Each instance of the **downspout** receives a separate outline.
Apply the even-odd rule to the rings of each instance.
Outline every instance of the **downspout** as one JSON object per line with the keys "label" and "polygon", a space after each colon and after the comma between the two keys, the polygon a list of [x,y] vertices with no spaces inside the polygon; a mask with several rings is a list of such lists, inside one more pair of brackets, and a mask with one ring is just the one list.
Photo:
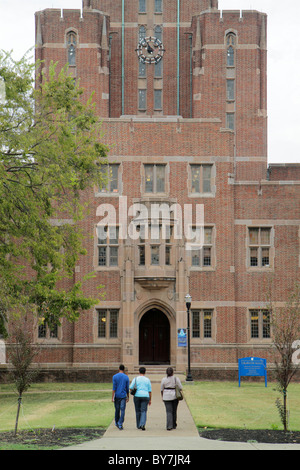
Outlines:
{"label": "downspout", "polygon": [[193,38],[192,33],[189,37],[190,41],[190,118],[193,118],[193,49],[193,43],[192,45]]}
{"label": "downspout", "polygon": [[177,114],[179,117],[180,113],[180,0],[177,0]]}
{"label": "downspout", "polygon": [[125,64],[125,46],[124,42],[125,38],[125,0],[122,0],[122,115],[124,115],[124,97],[125,77],[125,72],[124,68]]}

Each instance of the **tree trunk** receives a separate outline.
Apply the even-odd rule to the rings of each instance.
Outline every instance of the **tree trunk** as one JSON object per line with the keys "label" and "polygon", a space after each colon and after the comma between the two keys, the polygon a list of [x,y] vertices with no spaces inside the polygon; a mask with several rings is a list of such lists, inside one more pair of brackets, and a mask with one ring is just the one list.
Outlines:
{"label": "tree trunk", "polygon": [[16,437],[17,433],[18,425],[20,409],[22,398],[21,394],[18,399],[18,406],[16,420],[15,426],[15,430],[14,434]]}
{"label": "tree trunk", "polygon": [[286,432],[288,431],[287,420],[287,391],[285,388],[283,391],[283,396],[284,414],[283,419],[284,431]]}

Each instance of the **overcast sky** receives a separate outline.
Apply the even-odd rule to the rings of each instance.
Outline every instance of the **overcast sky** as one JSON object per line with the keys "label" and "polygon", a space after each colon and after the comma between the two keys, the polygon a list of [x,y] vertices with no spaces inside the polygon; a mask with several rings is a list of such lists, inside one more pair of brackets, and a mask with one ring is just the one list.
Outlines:
{"label": "overcast sky", "polygon": [[[254,9],[268,14],[268,105],[269,127],[269,163],[283,163],[300,162],[300,36],[299,32],[300,0],[237,0],[219,0],[219,9],[226,10],[232,9],[243,10]],[[28,49],[34,45],[34,12],[47,8],[71,8],[80,9],[82,5],[82,0],[0,0],[0,49],[13,50],[15,58],[20,58]]]}

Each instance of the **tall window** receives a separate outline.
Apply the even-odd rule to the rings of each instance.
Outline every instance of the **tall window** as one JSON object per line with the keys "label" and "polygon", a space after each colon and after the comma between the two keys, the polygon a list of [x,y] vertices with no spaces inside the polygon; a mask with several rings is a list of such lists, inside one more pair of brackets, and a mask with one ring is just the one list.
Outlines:
{"label": "tall window", "polygon": [[103,177],[103,181],[102,186],[100,189],[100,192],[105,193],[118,193],[119,191],[119,184],[118,179],[119,169],[119,165],[117,164],[113,164],[109,165],[101,165],[100,170]]}
{"label": "tall window", "polygon": [[104,267],[113,267],[118,266],[119,237],[119,227],[109,227],[98,227],[98,265]]}
{"label": "tall window", "polygon": [[160,89],[155,89],[154,92],[154,109],[157,110],[161,110],[162,108],[162,90]]}
{"label": "tall window", "polygon": [[98,319],[98,338],[118,338],[118,324],[119,310],[115,309],[97,309]]}
{"label": "tall window", "polygon": [[227,99],[229,101],[231,101],[235,99],[235,80],[233,79],[227,79],[226,83],[227,91],[226,89]]}
{"label": "tall window", "polygon": [[232,130],[236,129],[235,128],[235,114],[230,112],[231,113],[226,113],[226,128]]}
{"label": "tall window", "polygon": [[249,241],[250,263],[250,267],[266,268],[270,267],[270,260],[271,238],[271,228],[249,228]]}
{"label": "tall window", "polygon": [[[147,74],[146,73],[146,64],[139,61],[139,77],[144,78],[145,78]],[[140,41],[146,37],[146,27],[142,25],[139,29],[139,41]]]}
{"label": "tall window", "polygon": [[162,0],[155,0],[155,13],[161,13],[162,11]]}
{"label": "tall window", "polygon": [[191,193],[211,193],[212,189],[211,187],[212,169],[212,165],[191,165]]}
{"label": "tall window", "polygon": [[235,70],[236,60],[235,56],[236,36],[234,33],[229,33],[226,37],[227,54],[226,63],[227,67],[226,92],[226,101],[227,99],[226,108],[226,128],[234,131],[236,126],[235,125],[235,105],[236,93]]}
{"label": "tall window", "polygon": [[[203,247],[199,249],[195,247],[191,251],[192,262],[192,266],[205,268],[206,267],[211,267],[213,264],[212,260],[213,242],[213,227],[204,227],[204,234]],[[194,227],[193,230],[202,230]],[[202,238],[197,236],[197,240]]]}
{"label": "tall window", "polygon": [[251,339],[269,339],[271,336],[270,331],[271,327],[270,320],[270,314],[268,310],[250,310],[251,333]]}
{"label": "tall window", "polygon": [[165,193],[165,176],[166,166],[158,164],[157,165],[147,164],[145,166],[145,193]]}
{"label": "tall window", "polygon": [[[155,78],[162,78],[162,66],[163,62],[161,59],[159,62],[155,64]],[[158,25],[157,25],[154,30],[154,34],[156,38],[160,40],[162,43],[162,27]]]}
{"label": "tall window", "polygon": [[192,338],[197,338],[201,339],[212,338],[212,322],[213,310],[192,310]]}
{"label": "tall window", "polygon": [[67,37],[68,57],[68,62],[70,66],[76,66],[76,50],[77,38],[76,33],[72,31],[68,33]]}
{"label": "tall window", "polygon": [[146,13],[146,0],[139,0],[139,12],[142,13]]}
{"label": "tall window", "polygon": [[227,67],[234,67],[235,65],[235,50],[234,48],[236,44],[236,37],[234,33],[229,33],[226,38],[227,48]]}
{"label": "tall window", "polygon": [[138,94],[138,106],[140,111],[145,111],[147,108],[146,102],[146,98],[147,90],[145,89],[139,89]]}

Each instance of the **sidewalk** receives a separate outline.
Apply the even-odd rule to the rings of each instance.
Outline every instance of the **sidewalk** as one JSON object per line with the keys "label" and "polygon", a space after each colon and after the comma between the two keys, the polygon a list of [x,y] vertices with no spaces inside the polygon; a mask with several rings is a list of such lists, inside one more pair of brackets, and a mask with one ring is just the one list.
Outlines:
{"label": "sidewalk", "polygon": [[160,384],[152,382],[152,404],[148,409],[146,431],[136,429],[135,413],[132,395],[127,406],[124,426],[124,430],[120,431],[113,422],[107,430],[102,439],[100,439],[62,449],[63,450],[111,450],[116,451],[145,450],[174,450],[178,451],[183,450],[300,450],[300,445],[277,445],[250,443],[233,443],[216,441],[200,438],[198,431],[185,401],[180,402],[178,408],[178,426],[176,430],[166,431],[166,419],[165,406],[161,399],[160,388]]}

